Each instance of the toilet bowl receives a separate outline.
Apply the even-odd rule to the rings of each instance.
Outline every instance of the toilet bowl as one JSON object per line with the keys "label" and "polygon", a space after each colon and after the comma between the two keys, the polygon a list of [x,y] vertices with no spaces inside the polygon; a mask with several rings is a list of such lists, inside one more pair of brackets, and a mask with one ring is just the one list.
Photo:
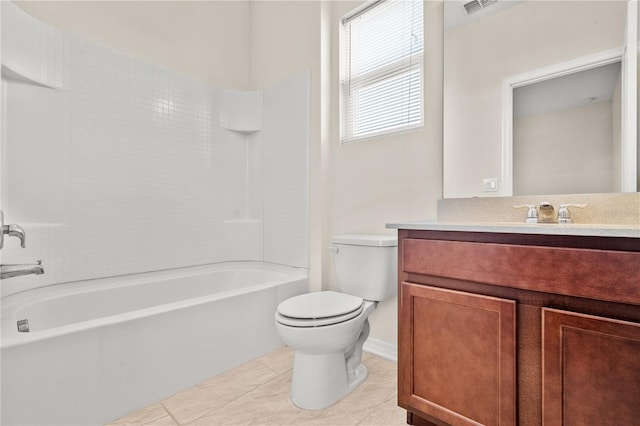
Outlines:
{"label": "toilet bowl", "polygon": [[368,316],[375,310],[378,302],[391,296],[395,291],[397,241],[395,237],[347,234],[332,238],[332,251],[336,268],[336,279],[340,291],[323,291],[300,295],[283,301],[279,306],[275,315],[276,329],[284,343],[295,351],[290,396],[292,403],[300,408],[314,410],[328,407],[342,398],[366,380],[368,373],[366,366],[362,362],[362,347],[369,334]]}
{"label": "toilet bowl", "polygon": [[316,297],[318,301],[336,301],[342,297],[358,299],[360,303],[349,311],[333,315],[337,310],[329,309],[330,314],[324,317],[308,318],[297,318],[283,315],[282,311],[287,311],[280,306],[276,316],[276,328],[284,343],[295,351],[291,387],[291,400],[296,406],[306,409],[321,409],[331,405],[342,398],[366,379],[368,374],[366,367],[361,362],[362,346],[368,336],[369,328],[367,317],[375,308],[378,303],[331,291],[299,295],[300,300],[288,299],[289,302],[301,302]]}

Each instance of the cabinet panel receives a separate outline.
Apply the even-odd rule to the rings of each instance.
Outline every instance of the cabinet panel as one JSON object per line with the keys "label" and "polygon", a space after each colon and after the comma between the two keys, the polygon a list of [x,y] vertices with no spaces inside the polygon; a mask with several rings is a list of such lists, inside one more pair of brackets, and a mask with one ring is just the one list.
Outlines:
{"label": "cabinet panel", "polygon": [[515,302],[507,300],[403,282],[401,286],[401,308],[399,350],[399,403],[406,408],[410,407],[453,425],[514,425],[516,421],[515,362]]}
{"label": "cabinet panel", "polygon": [[545,308],[543,312],[543,424],[547,426],[554,425],[619,425],[637,425],[640,418],[640,324]]}
{"label": "cabinet panel", "polygon": [[640,252],[632,252],[552,247],[527,246],[512,244],[501,244],[411,239],[402,239],[401,263],[402,271],[408,273],[436,276],[542,292],[575,296],[626,303],[640,304],[640,286],[637,278],[640,274]]}

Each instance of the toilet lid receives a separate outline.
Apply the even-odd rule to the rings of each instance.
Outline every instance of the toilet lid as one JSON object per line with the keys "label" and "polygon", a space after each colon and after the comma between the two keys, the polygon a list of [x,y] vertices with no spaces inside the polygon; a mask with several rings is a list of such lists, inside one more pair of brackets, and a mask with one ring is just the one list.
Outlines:
{"label": "toilet lid", "polygon": [[317,319],[341,316],[352,313],[362,307],[363,299],[359,297],[342,293],[331,291],[322,291],[296,296],[288,299],[279,304],[278,309],[278,313],[289,318],[300,319]]}

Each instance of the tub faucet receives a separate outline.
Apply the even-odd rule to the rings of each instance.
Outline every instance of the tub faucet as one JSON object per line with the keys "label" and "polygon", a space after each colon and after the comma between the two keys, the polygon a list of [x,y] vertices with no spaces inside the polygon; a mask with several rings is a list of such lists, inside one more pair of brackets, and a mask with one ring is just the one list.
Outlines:
{"label": "tub faucet", "polygon": [[14,224],[4,225],[4,215],[2,211],[0,211],[0,250],[3,246],[4,238],[5,233],[6,235],[18,237],[20,239],[22,248],[26,247],[25,241],[26,237],[26,234],[24,230],[21,226]]}
{"label": "tub faucet", "polygon": [[32,274],[39,275],[44,274],[44,270],[42,266],[42,261],[40,260],[33,264],[27,264],[5,265],[0,265],[0,279],[3,279]]}

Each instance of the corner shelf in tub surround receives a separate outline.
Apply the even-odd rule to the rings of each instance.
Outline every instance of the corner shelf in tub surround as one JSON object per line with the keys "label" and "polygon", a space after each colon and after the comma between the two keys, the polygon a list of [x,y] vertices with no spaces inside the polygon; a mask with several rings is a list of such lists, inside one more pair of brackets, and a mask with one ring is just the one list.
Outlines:
{"label": "corner shelf in tub surround", "polygon": [[597,424],[635,424],[640,416],[640,300],[640,226],[592,225],[531,225],[511,223],[414,222],[388,224],[387,228],[398,229],[398,341],[398,404],[407,410],[409,423],[417,425],[472,424],[528,425]]}
{"label": "corner shelf in tub surround", "polygon": [[2,77],[12,81],[15,81],[51,89],[61,89],[63,85],[59,82],[49,82],[42,78],[38,77],[32,72],[14,65],[8,65],[2,64],[1,69]]}

